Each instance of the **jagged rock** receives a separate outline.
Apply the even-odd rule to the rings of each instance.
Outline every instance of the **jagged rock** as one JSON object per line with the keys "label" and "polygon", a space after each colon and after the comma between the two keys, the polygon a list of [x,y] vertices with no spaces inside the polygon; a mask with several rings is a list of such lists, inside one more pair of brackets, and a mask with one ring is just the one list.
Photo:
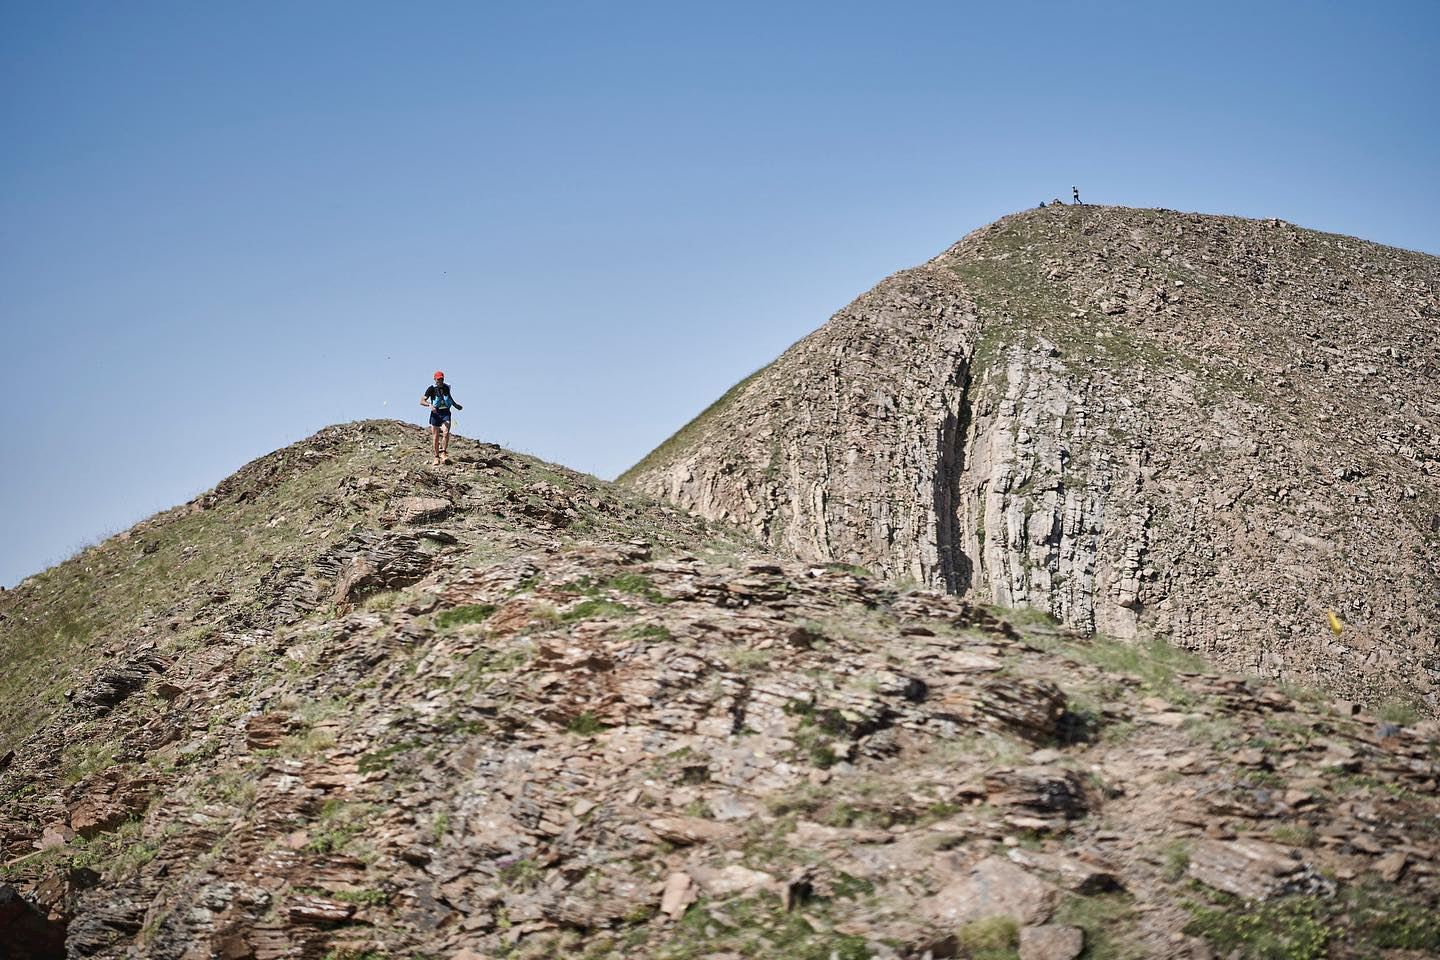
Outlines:
{"label": "jagged rock", "polygon": [[286,908],[289,919],[293,922],[302,924],[325,925],[337,924],[347,920],[355,914],[356,909],[353,904],[313,895],[297,895],[290,898],[287,902]]}
{"label": "jagged rock", "polygon": [[130,940],[143,926],[146,907],[135,899],[132,891],[121,889],[94,889],[81,896],[66,930],[66,957],[85,957],[105,954],[113,948]]}
{"label": "jagged rock", "polygon": [[1057,736],[1066,701],[1060,689],[1047,681],[1012,680],[988,681],[978,687],[964,689],[958,697],[946,696],[946,704],[958,708],[959,715],[965,719],[1016,734],[1036,743],[1051,741]]}
{"label": "jagged rock", "polygon": [[986,776],[985,785],[989,801],[999,807],[1017,809],[1031,821],[1025,825],[1033,827],[1036,816],[1052,823],[1075,819],[1084,816],[1088,810],[1083,781],[1075,771],[1051,766],[1032,766],[1023,768],[994,771]]}
{"label": "jagged rock", "polygon": [[0,943],[3,947],[3,956],[16,960],[51,960],[65,956],[66,929],[64,924],[53,922],[31,904],[10,884],[0,884]]}
{"label": "jagged rock", "polygon": [[71,826],[79,836],[89,838],[118,826],[129,817],[128,811],[117,805],[100,801],[92,801],[79,804],[70,814]]}
{"label": "jagged rock", "polygon": [[727,826],[702,819],[686,817],[657,818],[648,822],[647,826],[657,836],[672,843],[683,845],[691,845],[720,839],[730,835],[733,831]]}
{"label": "jagged rock", "polygon": [[[609,884],[599,890],[591,889],[543,897],[538,905],[539,915],[561,926],[582,930],[594,930],[613,925],[653,907],[654,901],[646,895],[641,885],[632,882],[619,885]],[[522,916],[510,902],[508,913],[511,918]]]}
{"label": "jagged rock", "polygon": [[406,496],[396,500],[382,517],[382,522],[388,525],[401,524],[415,524],[440,519],[451,510],[453,505],[450,500],[438,497],[416,496]]}
{"label": "jagged rock", "polygon": [[332,601],[338,605],[347,605],[371,593],[407,586],[421,579],[431,570],[433,555],[423,547],[421,536],[405,533],[363,533],[357,535],[348,543],[332,551],[317,561],[317,567],[325,571],[334,570],[336,582]]}
{"label": "jagged rock", "polygon": [[1404,872],[1408,862],[1406,854],[1401,851],[1396,851],[1375,861],[1370,868],[1386,882],[1393,884],[1399,881]]}
{"label": "jagged rock", "polygon": [[121,702],[145,686],[154,674],[162,671],[169,665],[164,659],[152,654],[143,654],[133,658],[123,665],[104,667],[75,696],[75,703],[82,708],[87,708],[95,714],[104,715]]}
{"label": "jagged rock", "polygon": [[1061,885],[1072,892],[1089,895],[1116,891],[1124,888],[1119,868],[1087,851],[1080,851],[1079,856],[1064,856],[1016,848],[1008,851],[1007,857],[1020,865],[1055,875]]}
{"label": "jagged rock", "polygon": [[277,749],[284,739],[296,729],[298,723],[286,713],[278,712],[251,717],[246,724],[245,743],[249,749]]}
{"label": "jagged rock", "polygon": [[64,846],[77,836],[76,832],[66,823],[58,823],[46,826],[44,831],[34,845],[37,850],[44,850]]}
{"label": "jagged rock", "polygon": [[82,837],[89,838],[118,826],[146,809],[155,781],[149,777],[128,777],[120,771],[112,769],[96,777],[89,785],[87,794],[72,808],[69,817],[70,827]]}
{"label": "jagged rock", "polygon": [[1196,842],[1190,854],[1188,872],[1191,877],[1214,888],[1248,900],[1263,900],[1289,893],[1327,892],[1333,890],[1333,885],[1296,856],[1291,849],[1254,840],[1234,840],[1226,841],[1203,839]]}
{"label": "jagged rock", "polygon": [[682,871],[670,874],[666,881],[660,904],[660,912],[676,920],[698,896],[694,882],[690,875]]}

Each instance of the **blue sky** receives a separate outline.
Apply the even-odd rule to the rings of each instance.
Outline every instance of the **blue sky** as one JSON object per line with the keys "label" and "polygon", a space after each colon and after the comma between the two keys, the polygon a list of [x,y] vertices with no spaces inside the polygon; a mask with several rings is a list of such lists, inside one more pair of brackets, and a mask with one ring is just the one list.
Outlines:
{"label": "blue sky", "polygon": [[444,367],[462,404],[457,430],[612,478],[714,399],[888,273],[926,259],[980,224],[1080,186],[1085,200],[1270,217],[1440,253],[1439,3],[1409,3],[548,3],[0,3],[0,584],[8,585],[98,539],[209,487],[247,461],[336,421],[392,415],[421,422],[418,398],[435,367]]}

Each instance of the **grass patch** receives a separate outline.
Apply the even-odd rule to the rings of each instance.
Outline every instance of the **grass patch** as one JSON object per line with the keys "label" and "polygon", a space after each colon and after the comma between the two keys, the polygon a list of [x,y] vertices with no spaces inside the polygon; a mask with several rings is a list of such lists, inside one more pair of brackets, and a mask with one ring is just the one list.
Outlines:
{"label": "grass patch", "polygon": [[1376,709],[1376,716],[1382,721],[1402,726],[1409,726],[1415,724],[1421,718],[1421,713],[1414,703],[1400,698],[1391,698],[1382,702]]}
{"label": "grass patch", "polygon": [[802,783],[792,788],[780,791],[766,796],[764,802],[768,812],[777,817],[784,817],[790,814],[810,815],[824,807],[827,799],[825,792],[810,783]]}
{"label": "grass patch", "polygon": [[351,804],[336,800],[329,800],[322,806],[317,830],[303,849],[312,854],[329,854],[345,850],[352,840],[366,829],[368,819],[375,810],[370,804]]}
{"label": "grass patch", "polygon": [[617,478],[617,483],[626,484],[632,482],[641,474],[652,468],[657,467],[683,452],[692,442],[697,440],[703,435],[705,426],[711,417],[718,416],[732,404],[744,390],[765,368],[760,368],[732,387],[648,454],[640,461]]}
{"label": "grass patch", "polygon": [[499,873],[500,880],[507,886],[516,890],[529,890],[538,886],[543,877],[543,871],[533,862],[527,859],[521,859],[502,868]]}
{"label": "grass patch", "polygon": [[649,623],[645,624],[638,624],[626,627],[620,635],[628,639],[643,640],[658,642],[664,642],[673,639],[673,633],[666,627],[659,624]]}
{"label": "grass patch", "polygon": [[441,630],[447,630],[464,625],[482,623],[492,615],[497,608],[492,604],[473,604],[459,606],[443,611],[435,615],[434,621],[437,628]]}
{"label": "grass patch", "polygon": [[534,655],[534,648],[525,643],[511,645],[508,649],[484,648],[476,651],[465,658],[462,669],[458,672],[455,679],[456,683],[474,683],[488,675],[518,669],[528,663]]}
{"label": "grass patch", "polygon": [[580,602],[561,615],[561,620],[565,622],[575,622],[595,618],[616,618],[630,615],[634,613],[634,609],[621,603],[601,598],[592,598]]}
{"label": "grass patch", "polygon": [[1307,825],[1297,824],[1280,824],[1270,829],[1270,836],[1275,842],[1297,847],[1310,848],[1317,846],[1319,839],[1318,835],[1314,828]]}
{"label": "grass patch", "polygon": [[333,732],[323,729],[310,729],[299,733],[288,735],[280,742],[278,750],[281,755],[297,757],[315,755],[335,746],[336,740]]}
{"label": "grass patch", "polygon": [[1211,892],[1209,903],[1186,902],[1192,918],[1184,929],[1190,935],[1203,937],[1222,953],[1235,953],[1247,960],[1320,960],[1329,956],[1332,944],[1345,943],[1345,956],[1372,956],[1384,950],[1411,950],[1433,955],[1440,950],[1440,914],[1429,906],[1407,899],[1393,885],[1371,882],[1345,888],[1337,897],[1289,896],[1259,904],[1245,903],[1227,895]]}
{"label": "grass patch", "polygon": [[117,745],[113,743],[88,744],[81,743],[67,746],[61,755],[62,779],[68,784],[74,784],[94,773],[107,769],[114,765]]}
{"label": "grass patch", "polygon": [[724,658],[735,670],[746,673],[753,673],[762,671],[776,655],[777,651],[770,649],[753,649],[736,647],[729,649],[723,654]]}
{"label": "grass patch", "polygon": [[404,741],[393,745],[361,755],[358,761],[358,771],[363,774],[383,770],[389,770],[396,756],[422,745],[421,741]]}
{"label": "grass patch", "polygon": [[609,728],[601,721],[591,711],[585,711],[571,719],[566,725],[566,731],[583,736],[592,736]]}
{"label": "grass patch", "polygon": [[642,574],[632,572],[616,575],[606,582],[607,586],[619,592],[641,597],[654,602],[664,602],[664,597],[651,579]]}
{"label": "grass patch", "polygon": [[792,736],[798,748],[807,755],[814,765],[823,769],[828,768],[839,762],[843,758],[836,752],[835,745],[838,738],[848,736],[850,729],[849,725],[837,710],[819,710],[812,704],[794,699],[785,705],[785,712],[798,718],[799,722]]}
{"label": "grass patch", "polygon": [[1086,947],[1082,957],[1086,960],[1134,960],[1143,954],[1127,939],[1135,923],[1133,902],[1127,894],[1111,894],[1083,897],[1075,896],[1063,901],[1055,915],[1054,923],[1079,927],[1084,931]]}
{"label": "grass patch", "polygon": [[1284,897],[1270,902],[1245,904],[1229,903],[1218,906],[1190,906],[1193,919],[1183,928],[1186,934],[1202,937],[1223,954],[1237,952],[1248,960],[1324,960],[1334,933],[1325,921],[1325,906],[1318,897]]}
{"label": "grass patch", "polygon": [[665,942],[655,947],[652,955],[662,960],[694,960],[711,955],[728,953],[744,957],[770,957],[788,960],[870,960],[872,953],[863,938],[842,934],[811,923],[824,919],[828,906],[821,902],[810,903],[804,911],[786,912],[776,894],[766,893],[720,904],[705,898],[693,905],[666,935]]}
{"label": "grass patch", "polygon": [[1190,842],[1184,840],[1173,840],[1162,851],[1162,875],[1168,881],[1173,883],[1181,880],[1187,873],[1191,858]]}
{"label": "grass patch", "polygon": [[835,562],[831,562],[823,565],[823,569],[833,572],[844,573],[859,577],[864,577],[868,578],[873,577],[872,572],[866,567],[857,565]]}
{"label": "grass patch", "polygon": [[991,917],[966,923],[957,932],[957,940],[965,951],[964,955],[972,960],[1013,960],[1018,957],[1019,927],[1014,919],[1007,917]]}
{"label": "grass patch", "polygon": [[1021,629],[1030,628],[1054,628],[1060,626],[1060,621],[1048,611],[1033,607],[1025,606],[1023,607],[996,607],[995,612],[1013,625]]}
{"label": "grass patch", "polygon": [[1180,673],[1206,673],[1210,667],[1202,657],[1158,639],[1133,642],[1124,641],[1098,634],[1090,638],[1050,638],[1043,636],[1026,635],[1026,641],[1048,652],[1060,653],[1102,668],[1109,672],[1127,674],[1140,680],[1144,688],[1179,705],[1194,702],[1195,696],[1177,680]]}
{"label": "grass patch", "polygon": [[1396,949],[1424,951],[1432,955],[1440,955],[1440,912],[1426,906],[1397,896],[1395,888],[1375,882],[1346,890],[1345,900],[1351,925],[1361,942],[1376,949]]}

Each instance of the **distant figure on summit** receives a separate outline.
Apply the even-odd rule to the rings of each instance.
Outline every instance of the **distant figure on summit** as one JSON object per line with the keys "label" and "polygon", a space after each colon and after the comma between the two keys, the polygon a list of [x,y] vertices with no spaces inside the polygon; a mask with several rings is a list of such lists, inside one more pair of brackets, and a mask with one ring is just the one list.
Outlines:
{"label": "distant figure on summit", "polygon": [[463,406],[453,400],[450,386],[445,382],[443,371],[435,371],[433,385],[427,388],[421,400],[421,405],[430,409],[429,421],[432,438],[433,466],[448,461],[448,439],[451,428],[451,409],[463,410]]}
{"label": "distant figure on summit", "polygon": [[1081,203],[1080,196],[1078,191],[1078,187],[1072,185],[1073,202],[1078,205],[1082,204]]}

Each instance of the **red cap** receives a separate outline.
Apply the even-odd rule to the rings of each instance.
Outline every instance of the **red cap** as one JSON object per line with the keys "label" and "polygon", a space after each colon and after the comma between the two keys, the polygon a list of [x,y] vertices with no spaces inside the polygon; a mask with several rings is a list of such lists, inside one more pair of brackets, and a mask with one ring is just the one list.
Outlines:
{"label": "red cap", "polygon": [[444,380],[444,375],[443,371],[439,371],[437,370],[434,374],[434,379],[440,380]]}

